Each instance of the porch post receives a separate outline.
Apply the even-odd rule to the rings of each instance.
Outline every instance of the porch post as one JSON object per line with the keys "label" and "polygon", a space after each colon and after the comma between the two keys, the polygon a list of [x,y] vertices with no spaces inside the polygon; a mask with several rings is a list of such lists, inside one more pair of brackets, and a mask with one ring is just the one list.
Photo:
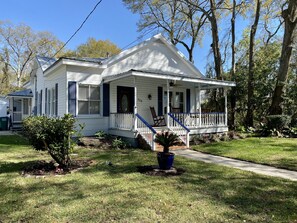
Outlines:
{"label": "porch post", "polygon": [[167,125],[169,128],[169,114],[170,110],[169,101],[169,81],[167,78]]}
{"label": "porch post", "polygon": [[134,75],[134,131],[137,131],[137,120],[136,115],[138,111],[137,110],[137,97],[138,99],[137,94],[137,89],[136,78]]}
{"label": "porch post", "polygon": [[199,84],[198,87],[198,97],[199,107],[198,105],[199,111],[199,127],[201,127],[201,89]]}
{"label": "porch post", "polygon": [[225,102],[225,125],[227,125],[228,116],[227,101],[227,90],[228,89],[224,88],[224,92]]}

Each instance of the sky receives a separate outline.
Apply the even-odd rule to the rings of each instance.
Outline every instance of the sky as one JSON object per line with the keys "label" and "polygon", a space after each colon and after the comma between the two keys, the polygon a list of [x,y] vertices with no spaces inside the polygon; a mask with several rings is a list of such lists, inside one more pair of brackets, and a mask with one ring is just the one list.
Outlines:
{"label": "sky", "polygon": [[[0,0],[2,9],[0,15],[0,21],[10,21],[16,25],[23,23],[29,26],[35,31],[48,31],[54,34],[60,41],[66,42],[81,24],[98,1],[98,0],[40,0]],[[74,49],[79,45],[86,42],[89,37],[93,37],[96,39],[109,40],[116,44],[119,48],[123,48],[137,39],[140,35],[137,31],[137,23],[139,16],[132,13],[125,7],[121,0],[103,0],[84,25],[83,27],[68,44],[65,48]],[[197,46],[194,52],[194,61],[197,68],[204,74],[207,61],[207,56],[209,53],[211,39],[206,37],[202,47]],[[187,57],[187,54],[181,46],[178,47]],[[142,40],[152,37],[153,33],[144,37]]]}

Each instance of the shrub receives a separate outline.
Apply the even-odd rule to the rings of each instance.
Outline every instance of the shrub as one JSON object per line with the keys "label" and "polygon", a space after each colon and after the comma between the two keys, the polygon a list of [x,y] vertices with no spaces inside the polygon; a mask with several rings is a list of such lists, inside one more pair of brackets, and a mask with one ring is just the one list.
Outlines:
{"label": "shrub", "polygon": [[297,114],[296,112],[293,116],[292,114],[291,121],[291,126],[293,127],[297,127]]}
{"label": "shrub", "polygon": [[115,137],[117,138],[113,139],[112,144],[113,145],[111,145],[113,149],[125,149],[129,146],[128,145],[123,139]]}
{"label": "shrub", "polygon": [[31,116],[27,118],[23,121],[23,132],[35,150],[47,151],[56,162],[63,168],[67,168],[71,163],[70,159],[69,154],[74,144],[72,143],[71,136],[74,132],[74,128],[75,120],[72,115],[67,114],[60,118],[51,118],[44,116]]}
{"label": "shrub", "polygon": [[107,137],[107,135],[105,131],[102,130],[97,132],[96,131],[95,136],[98,137],[99,139],[103,139]]}
{"label": "shrub", "polygon": [[269,130],[273,130],[274,129],[278,131],[283,129],[288,126],[291,120],[289,116],[285,115],[271,115],[266,117],[267,121],[267,127]]}

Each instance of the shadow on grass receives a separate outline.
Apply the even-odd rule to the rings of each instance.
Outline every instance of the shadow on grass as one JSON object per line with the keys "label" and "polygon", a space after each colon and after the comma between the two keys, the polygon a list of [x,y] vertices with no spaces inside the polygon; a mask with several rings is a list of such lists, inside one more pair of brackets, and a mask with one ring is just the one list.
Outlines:
{"label": "shadow on grass", "polygon": [[32,160],[34,161],[17,162],[0,162],[0,174],[2,173],[6,173],[21,172],[25,167],[33,165],[35,162],[36,164],[36,160]]}
{"label": "shadow on grass", "polygon": [[27,139],[22,136],[18,135],[10,135],[8,136],[0,136],[0,148],[3,145],[13,145],[11,146],[15,145],[17,146],[24,145],[29,145],[29,144],[27,140]]}
{"label": "shadow on grass", "polygon": [[[274,221],[274,220],[287,222],[288,221],[292,221],[297,219],[297,205],[296,201],[297,193],[297,186],[296,182],[289,181],[271,178],[255,174],[249,172],[239,171],[223,167],[219,168],[213,165],[198,165],[198,168],[194,170],[190,170],[188,174],[182,175],[180,178],[181,182],[184,183],[195,185],[215,203],[226,205],[235,210],[238,214],[238,220],[249,219],[248,221],[254,221],[253,216],[261,217],[264,222]],[[192,169],[189,164],[193,161],[187,161],[190,162],[185,164],[185,169]],[[226,218],[231,218],[230,213],[225,213]]]}

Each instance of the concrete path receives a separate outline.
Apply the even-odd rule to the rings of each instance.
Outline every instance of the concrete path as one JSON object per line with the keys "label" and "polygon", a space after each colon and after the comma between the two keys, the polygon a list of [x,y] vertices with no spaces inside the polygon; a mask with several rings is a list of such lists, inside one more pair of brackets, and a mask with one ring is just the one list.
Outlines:
{"label": "concrete path", "polygon": [[295,171],[291,171],[283,169],[272,167],[265,165],[255,164],[250,162],[242,161],[234,159],[217,156],[203,153],[187,149],[185,150],[178,150],[174,151],[175,154],[184,157],[196,160],[202,161],[208,163],[212,163],[229,167],[231,167],[239,169],[269,176],[278,177],[291,180],[293,181],[297,181],[297,172]]}
{"label": "concrete path", "polygon": [[9,135],[13,135],[15,134],[11,131],[0,131],[0,137],[2,135],[6,135],[4,136]]}

